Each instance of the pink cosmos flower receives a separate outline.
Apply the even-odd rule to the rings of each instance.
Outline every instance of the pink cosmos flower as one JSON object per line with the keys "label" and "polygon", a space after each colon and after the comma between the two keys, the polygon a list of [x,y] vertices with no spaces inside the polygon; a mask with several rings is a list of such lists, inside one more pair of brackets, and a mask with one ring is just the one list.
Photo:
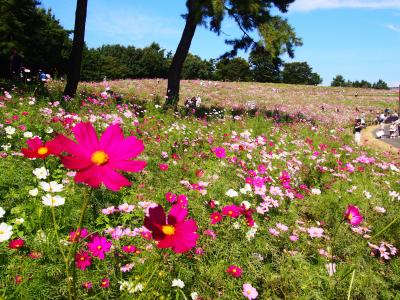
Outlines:
{"label": "pink cosmos flower", "polygon": [[162,171],[167,171],[169,167],[168,164],[161,163],[160,165],[159,163],[159,169]]}
{"label": "pink cosmos flower", "polygon": [[187,196],[183,195],[185,194],[181,194],[177,196],[177,204],[179,204],[184,207],[187,207],[188,205],[188,200]]}
{"label": "pink cosmos flower", "polygon": [[76,268],[80,268],[78,269],[84,270],[91,265],[91,257],[88,252],[84,251],[79,251],[79,252],[75,254],[75,262]]}
{"label": "pink cosmos flower", "polygon": [[88,290],[92,288],[92,283],[89,281],[85,282],[82,283],[82,288],[87,289]]}
{"label": "pink cosmos flower", "polygon": [[131,159],[137,157],[144,149],[143,142],[132,136],[125,138],[122,130],[119,125],[110,125],[104,132],[99,140],[95,130],[92,124],[81,122],[72,129],[77,143],[61,135],[56,138],[63,150],[71,155],[62,157],[62,162],[66,168],[78,171],[75,177],[75,182],[85,183],[94,188],[98,188],[103,183],[109,190],[119,191],[121,187],[132,185],[129,181],[117,171],[134,172],[140,172],[146,165],[146,161],[136,161]]}
{"label": "pink cosmos flower", "polygon": [[81,228],[83,229],[78,229],[75,231],[71,231],[69,235],[69,241],[72,242],[77,242],[85,238],[88,234],[88,232],[86,228]]}
{"label": "pink cosmos flower", "polygon": [[232,265],[227,268],[226,272],[236,278],[241,277],[242,273],[242,271],[240,267],[233,265]]}
{"label": "pink cosmos flower", "polygon": [[243,284],[243,295],[250,300],[255,299],[258,297],[258,293],[257,290],[248,283],[244,283],[246,284]]}
{"label": "pink cosmos flower", "polygon": [[102,261],[105,257],[105,253],[110,251],[111,246],[113,242],[108,242],[106,238],[97,236],[93,238],[92,242],[88,243],[87,245],[89,250],[94,257],[98,257]]}
{"label": "pink cosmos flower", "polygon": [[110,282],[109,278],[103,278],[100,283],[100,287],[103,288],[108,288],[110,284]]}
{"label": "pink cosmos flower", "polygon": [[311,238],[319,238],[323,236],[324,230],[324,229],[317,227],[312,227],[307,230],[307,231]]}
{"label": "pink cosmos flower", "polygon": [[358,207],[357,206],[349,205],[346,210],[344,214],[344,218],[348,221],[347,222],[353,226],[357,226],[361,223],[363,219],[362,215],[361,215]]}
{"label": "pink cosmos flower", "polygon": [[177,198],[176,194],[174,194],[170,192],[166,193],[165,197],[168,202],[172,203],[176,202]]}
{"label": "pink cosmos flower", "polygon": [[218,147],[216,148],[214,148],[213,151],[215,154],[217,158],[225,158],[226,156],[226,150],[224,148]]}
{"label": "pink cosmos flower", "polygon": [[211,224],[213,225],[220,222],[222,219],[222,215],[218,212],[213,212],[210,216],[211,220]]}
{"label": "pink cosmos flower", "polygon": [[144,226],[152,232],[153,237],[157,242],[157,248],[171,248],[176,253],[183,253],[188,251],[195,247],[199,236],[196,232],[197,230],[197,225],[194,219],[185,220],[189,211],[178,204],[172,206],[172,207],[167,218],[164,211],[164,209],[160,206],[149,209],[149,216],[146,216],[144,222]]}
{"label": "pink cosmos flower", "polygon": [[227,216],[234,218],[237,218],[241,213],[241,208],[235,205],[229,205],[222,208],[222,215]]}
{"label": "pink cosmos flower", "polygon": [[268,230],[271,235],[275,236],[279,236],[280,234],[280,232],[274,228],[269,228],[269,230]]}
{"label": "pink cosmos flower", "polygon": [[132,253],[136,252],[136,247],[132,245],[126,245],[128,246],[124,246],[123,245],[122,250],[127,253]]}

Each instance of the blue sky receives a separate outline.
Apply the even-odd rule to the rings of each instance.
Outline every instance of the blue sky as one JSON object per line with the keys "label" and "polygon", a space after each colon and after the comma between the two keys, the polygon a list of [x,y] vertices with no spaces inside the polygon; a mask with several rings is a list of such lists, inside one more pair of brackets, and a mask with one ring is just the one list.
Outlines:
{"label": "blue sky", "polygon": [[[306,61],[312,66],[313,70],[321,75],[324,80],[323,85],[329,85],[335,74],[341,74],[348,80],[367,80],[374,83],[381,78],[391,86],[400,85],[400,0],[296,0],[285,16],[294,28],[298,36],[302,38],[304,46],[296,48],[294,60],[285,58],[286,61]],[[88,14],[85,40],[89,47],[115,43],[144,47],[155,41],[168,50],[175,51],[185,22],[180,16],[186,9],[184,0],[120,0],[116,1],[102,0],[89,0]],[[223,25],[223,33],[220,37],[200,26],[196,32],[190,51],[204,58],[216,58],[230,48],[223,43],[225,38],[240,37],[240,31],[231,20],[226,20]],[[41,0],[43,7],[50,8],[66,29],[73,29],[76,0]],[[239,55],[246,57],[246,52]]]}

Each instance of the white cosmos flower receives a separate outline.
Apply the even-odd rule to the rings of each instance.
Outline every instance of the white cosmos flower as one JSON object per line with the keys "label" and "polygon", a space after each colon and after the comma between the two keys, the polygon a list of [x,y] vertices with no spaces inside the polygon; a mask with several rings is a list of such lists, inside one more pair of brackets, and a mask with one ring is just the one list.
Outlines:
{"label": "white cosmos flower", "polygon": [[45,132],[49,134],[52,133],[53,133],[54,129],[53,131],[53,128],[49,127],[45,129]]}
{"label": "white cosmos flower", "polygon": [[0,218],[1,218],[5,215],[5,211],[1,206],[0,208]]}
{"label": "white cosmos flower", "polygon": [[54,207],[64,205],[65,202],[65,198],[58,196],[59,195],[54,196],[50,194],[46,194],[45,196],[42,196],[42,202],[44,205]]}
{"label": "white cosmos flower", "polygon": [[320,195],[321,194],[321,190],[316,188],[312,188],[314,189],[311,189],[311,193],[314,195]]}
{"label": "white cosmos flower", "polygon": [[229,197],[233,197],[231,198],[236,197],[238,196],[238,192],[234,191],[236,190],[230,189],[226,192],[226,195]]}
{"label": "white cosmos flower", "polygon": [[13,233],[12,228],[13,230],[12,226],[9,225],[3,222],[3,223],[0,224],[0,243],[6,241],[11,237]]}
{"label": "white cosmos flower", "polygon": [[28,131],[26,132],[24,132],[23,136],[26,138],[32,138],[33,137],[33,133]]}
{"label": "white cosmos flower", "polygon": [[183,281],[180,279],[173,279],[172,283],[172,287],[178,287],[182,289],[185,285]]}
{"label": "white cosmos flower", "polygon": [[49,174],[49,171],[44,167],[40,167],[42,168],[37,168],[33,170],[33,174],[39,179],[46,179]]}
{"label": "white cosmos flower", "polygon": [[51,192],[55,193],[60,192],[63,190],[63,185],[58,183],[54,181],[51,181],[50,183],[42,181],[41,181],[39,185],[45,192]]}
{"label": "white cosmos flower", "polygon": [[24,218],[19,218],[15,219],[15,223],[14,221],[15,225],[20,225],[24,223]]}
{"label": "white cosmos flower", "polygon": [[33,196],[34,197],[38,195],[38,190],[39,189],[35,188],[31,190],[29,190],[29,195]]}
{"label": "white cosmos flower", "polygon": [[137,284],[136,285],[133,290],[134,293],[143,291],[144,286],[142,285],[144,284],[139,283]]}
{"label": "white cosmos flower", "polygon": [[192,292],[190,295],[192,299],[193,300],[198,300],[198,293],[196,292]]}
{"label": "white cosmos flower", "polygon": [[11,126],[7,126],[6,128],[5,126],[5,131],[7,135],[12,135],[14,134],[16,130],[15,128]]}

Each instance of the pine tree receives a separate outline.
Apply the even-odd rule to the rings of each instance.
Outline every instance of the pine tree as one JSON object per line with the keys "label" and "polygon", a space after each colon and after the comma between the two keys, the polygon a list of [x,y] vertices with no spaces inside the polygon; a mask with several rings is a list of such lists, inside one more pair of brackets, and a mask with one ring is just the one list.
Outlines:
{"label": "pine tree", "polygon": [[[292,57],[294,46],[301,45],[301,40],[297,38],[295,32],[285,19],[278,16],[271,16],[271,9],[275,7],[282,12],[287,12],[288,6],[296,0],[186,0],[187,12],[185,16],[186,22],[184,30],[171,64],[168,76],[168,85],[166,107],[171,106],[176,107],[179,100],[179,91],[182,68],[189,51],[191,43],[198,25],[204,25],[217,34],[221,34],[221,25],[225,15],[231,18],[236,22],[242,33],[242,37],[238,39],[226,40],[227,44],[232,46],[232,50],[224,55],[224,57],[232,57],[236,55],[238,50],[242,49],[247,50],[258,46],[262,46],[274,57],[286,52]],[[250,34],[256,30],[262,38],[261,42],[254,41]]]}

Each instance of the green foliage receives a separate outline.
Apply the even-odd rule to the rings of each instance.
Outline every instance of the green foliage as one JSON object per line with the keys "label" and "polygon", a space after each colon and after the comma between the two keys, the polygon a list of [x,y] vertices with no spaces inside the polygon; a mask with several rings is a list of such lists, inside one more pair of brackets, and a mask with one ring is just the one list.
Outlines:
{"label": "green foliage", "polygon": [[278,57],[274,57],[262,48],[258,46],[258,48],[253,49],[249,56],[249,62],[252,72],[253,80],[259,82],[281,82],[281,68],[284,62]]}
{"label": "green foliage", "polygon": [[377,89],[388,90],[389,88],[386,82],[381,79],[380,79],[375,83],[371,84],[371,83],[365,80],[357,81],[359,80],[357,80],[353,82],[349,80],[346,81],[342,75],[337,75],[333,80],[331,84],[331,86],[336,87],[344,87],[365,88],[370,88]]}
{"label": "green foliage", "polygon": [[216,69],[215,76],[217,80],[226,81],[251,81],[251,73],[250,68],[248,63],[245,59],[241,58],[235,58],[231,59],[225,58],[219,61],[216,65]]}
{"label": "green foliage", "polygon": [[183,66],[182,75],[182,79],[212,79],[214,75],[214,64],[213,60],[204,60],[199,57],[200,56],[194,55],[189,53],[187,57]]}
{"label": "green foliage", "polygon": [[282,73],[283,83],[294,84],[317,85],[322,83],[322,79],[317,73],[313,73],[311,68],[307,62],[295,62],[291,63],[286,63]]}
{"label": "green foliage", "polygon": [[347,87],[347,84],[343,76],[341,75],[336,75],[336,77],[332,79],[331,86],[334,87]]}
{"label": "green foliage", "polygon": [[381,79],[379,79],[378,82],[374,83],[372,86],[373,89],[376,89],[389,90],[389,88],[386,82]]}
{"label": "green foliage", "polygon": [[71,46],[71,43],[68,37],[69,32],[62,27],[52,14],[50,10],[46,12],[44,9],[38,8],[39,2],[34,0],[4,0],[0,2],[0,35],[0,66],[1,72],[0,76],[8,76],[9,64],[9,58],[11,54],[11,48],[16,47],[18,51],[23,57],[23,65],[35,72],[39,69],[49,73],[63,73],[66,67],[67,55]]}

